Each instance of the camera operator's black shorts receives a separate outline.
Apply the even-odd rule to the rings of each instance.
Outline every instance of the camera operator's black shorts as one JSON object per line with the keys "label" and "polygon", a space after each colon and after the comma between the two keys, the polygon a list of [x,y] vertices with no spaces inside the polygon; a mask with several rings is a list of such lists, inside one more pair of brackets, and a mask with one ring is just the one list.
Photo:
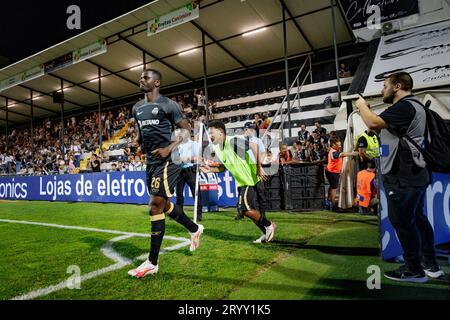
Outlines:
{"label": "camera operator's black shorts", "polygon": [[178,165],[171,162],[166,161],[160,164],[147,165],[146,175],[148,190],[151,195],[160,196],[166,198],[170,198],[173,196],[176,185],[181,175],[181,167]]}

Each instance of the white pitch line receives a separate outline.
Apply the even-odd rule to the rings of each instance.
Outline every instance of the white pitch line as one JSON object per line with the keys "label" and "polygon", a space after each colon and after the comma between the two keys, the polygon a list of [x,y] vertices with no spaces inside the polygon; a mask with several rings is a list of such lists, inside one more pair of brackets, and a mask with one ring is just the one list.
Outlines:
{"label": "white pitch line", "polygon": [[[90,228],[88,227],[72,226],[55,224],[38,222],[18,220],[0,219],[0,222],[11,223],[21,224],[34,225],[58,228],[75,230],[88,231],[103,233],[118,234],[123,235],[127,235],[139,237],[144,237],[149,238],[151,234],[139,233],[128,232],[113,230],[106,229]],[[189,239],[181,237],[165,236],[165,238],[169,240],[182,241],[186,241]]]}
{"label": "white pitch line", "polygon": [[[51,227],[57,228],[78,230],[117,234],[121,234],[121,235],[110,240],[106,244],[102,246],[101,251],[104,255],[115,262],[115,263],[107,267],[85,274],[80,277],[80,283],[107,273],[118,270],[133,263],[133,261],[121,255],[113,249],[113,243],[126,239],[134,237],[150,237],[150,234],[124,232],[122,231],[91,228],[44,223],[18,220],[0,219],[0,222],[9,223],[13,223]],[[26,293],[26,294],[12,298],[11,300],[28,300],[37,298],[64,289],[68,288],[68,280],[65,280],[60,283]],[[186,238],[178,237],[165,236],[166,239],[173,240],[182,241],[181,243],[162,249],[160,253],[161,254],[179,249],[186,246],[190,245],[190,240]],[[145,260],[148,256],[148,254],[143,254],[134,260]]]}

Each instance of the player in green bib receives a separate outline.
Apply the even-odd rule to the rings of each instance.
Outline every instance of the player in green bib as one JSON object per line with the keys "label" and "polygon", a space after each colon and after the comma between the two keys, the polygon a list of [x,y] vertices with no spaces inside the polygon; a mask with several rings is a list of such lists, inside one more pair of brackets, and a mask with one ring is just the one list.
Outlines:
{"label": "player in green bib", "polygon": [[[242,213],[253,221],[263,234],[260,238],[254,241],[254,243],[272,242],[276,225],[267,219],[259,212],[257,204],[257,185],[267,178],[266,177],[261,165],[261,152],[256,144],[249,142],[249,140],[241,137],[226,136],[226,129],[224,123],[220,121],[211,121],[208,126],[209,135],[213,144],[215,154],[222,164],[218,167],[213,167],[205,165],[201,168],[203,172],[220,172],[226,169],[232,174],[238,187],[239,193],[239,207]],[[257,161],[251,160],[250,152],[253,152]]]}

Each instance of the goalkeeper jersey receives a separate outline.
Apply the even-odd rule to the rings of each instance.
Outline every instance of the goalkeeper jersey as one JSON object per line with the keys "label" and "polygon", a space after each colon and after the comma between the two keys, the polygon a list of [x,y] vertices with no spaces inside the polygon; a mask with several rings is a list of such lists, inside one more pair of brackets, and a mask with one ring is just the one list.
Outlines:
{"label": "goalkeeper jersey", "polygon": [[223,147],[219,145],[214,145],[214,150],[216,155],[225,167],[233,176],[238,187],[247,186],[254,186],[261,180],[257,175],[257,167],[255,161],[252,160],[249,151],[251,152],[248,139],[239,138],[230,136],[231,137],[226,137]]}

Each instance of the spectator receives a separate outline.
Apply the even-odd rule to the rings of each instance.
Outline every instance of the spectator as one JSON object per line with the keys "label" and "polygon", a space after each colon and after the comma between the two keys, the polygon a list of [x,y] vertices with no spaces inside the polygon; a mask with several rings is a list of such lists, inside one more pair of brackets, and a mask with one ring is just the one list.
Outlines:
{"label": "spectator", "polygon": [[341,78],[350,77],[352,76],[351,72],[349,68],[345,63],[341,63],[339,67],[339,77]]}
{"label": "spectator", "polygon": [[314,143],[313,146],[313,148],[310,155],[310,161],[313,163],[321,163],[325,162],[325,155],[324,151],[322,147],[319,143]]}
{"label": "spectator", "polygon": [[265,158],[264,158],[262,163],[265,165],[274,163],[278,163],[277,159],[273,157],[273,155],[272,151],[268,150],[266,154]]}
{"label": "spectator", "polygon": [[[251,122],[246,122],[244,126],[244,136],[250,140],[248,141],[255,144],[259,147],[260,155],[261,159],[264,159],[266,149],[263,142],[260,138],[256,137],[256,129],[255,125]],[[249,154],[251,159],[255,164],[256,162],[256,155],[255,155],[250,150]]]}
{"label": "spectator", "polygon": [[201,115],[205,115],[206,113],[206,98],[203,92],[203,90],[200,90],[199,94],[197,96],[198,109],[198,113]]}
{"label": "spectator", "polygon": [[316,120],[314,124],[316,128],[315,128],[313,132],[316,132],[320,137],[325,138],[327,132],[326,128],[322,127],[320,121],[318,120]]}
{"label": "spectator", "polygon": [[287,145],[288,144],[281,143],[283,144],[280,144],[279,158],[279,162],[282,166],[283,165],[287,164],[293,160],[293,156]]}
{"label": "spectator", "polygon": [[262,129],[268,129],[271,123],[271,121],[267,112],[264,112],[262,116],[262,119],[261,124],[259,128]]}
{"label": "spectator", "polygon": [[322,144],[320,145],[324,144],[324,139],[319,135],[317,131],[313,131],[310,136],[307,145],[310,146],[308,145],[313,145],[315,143]]}
{"label": "spectator", "polygon": [[304,124],[302,124],[299,131],[298,132],[298,141],[302,143],[307,142],[310,136],[309,131],[306,130],[306,125]]}
{"label": "spectator", "polygon": [[257,113],[255,114],[254,115],[254,120],[253,122],[256,127],[259,128],[262,126],[262,118],[261,120],[260,115],[261,114]]}
{"label": "spectator", "polygon": [[81,144],[79,140],[77,140],[71,147],[71,151],[73,152],[74,158],[74,165],[75,167],[79,167],[80,163],[81,155]]}
{"label": "spectator", "polygon": [[376,178],[376,173],[375,164],[373,161],[369,161],[366,166],[367,168],[358,172],[357,177],[357,199],[358,203],[359,213],[363,215],[368,215],[372,213],[377,214],[377,209],[378,201],[377,197]]}
{"label": "spectator", "polygon": [[306,143],[297,143],[298,147],[298,151],[297,158],[299,161],[306,162],[310,161],[310,153],[308,149],[308,147]]}
{"label": "spectator", "polygon": [[75,161],[73,156],[70,156],[70,157],[69,161],[66,162],[67,168],[68,173],[72,173],[70,174],[76,173],[75,170],[76,170]]}
{"label": "spectator", "polygon": [[120,171],[120,169],[116,163],[112,163],[111,165],[111,169],[110,172],[115,172]]}
{"label": "spectator", "polygon": [[198,100],[197,89],[194,89],[194,90],[192,98],[192,110],[194,113],[194,111],[198,112]]}
{"label": "spectator", "polygon": [[183,97],[184,102],[186,107],[192,107],[192,100],[190,95],[188,94],[190,93],[185,93]]}
{"label": "spectator", "polygon": [[217,103],[215,101],[211,100],[210,99],[208,103],[209,107],[208,105],[209,120],[214,120],[214,110],[216,107]]}
{"label": "spectator", "polygon": [[100,170],[101,163],[99,159],[98,160],[98,155],[94,154],[92,157],[90,164],[91,168],[92,168],[92,172],[101,172],[101,168]]}
{"label": "spectator", "polygon": [[356,152],[341,152],[341,142],[339,138],[334,138],[330,141],[331,147],[328,156],[328,162],[327,166],[325,170],[325,174],[330,184],[327,197],[326,206],[331,210],[335,212],[337,208],[336,193],[340,180],[340,176],[342,168],[342,158],[347,157],[356,156],[359,154]]}

